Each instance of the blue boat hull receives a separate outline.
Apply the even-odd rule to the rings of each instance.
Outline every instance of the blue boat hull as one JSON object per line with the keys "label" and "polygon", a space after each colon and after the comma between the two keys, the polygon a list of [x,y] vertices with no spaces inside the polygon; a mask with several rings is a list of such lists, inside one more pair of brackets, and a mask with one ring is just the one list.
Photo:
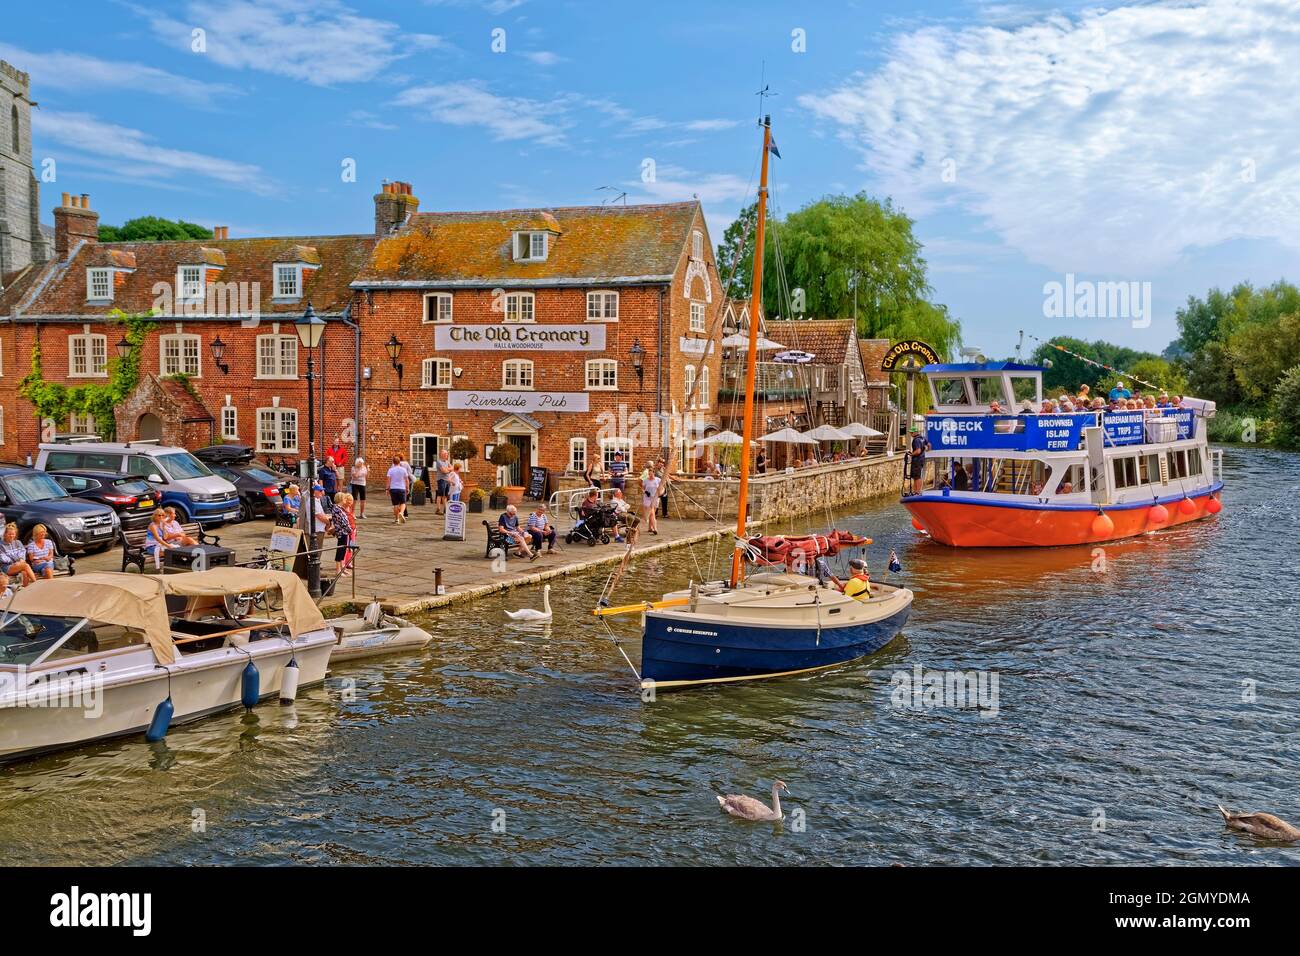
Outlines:
{"label": "blue boat hull", "polygon": [[642,681],[664,684],[735,681],[784,675],[833,666],[863,657],[882,648],[898,634],[908,618],[910,606],[889,617],[872,622],[835,627],[809,628],[739,626],[710,621],[695,622],[678,615],[646,613],[642,649]]}

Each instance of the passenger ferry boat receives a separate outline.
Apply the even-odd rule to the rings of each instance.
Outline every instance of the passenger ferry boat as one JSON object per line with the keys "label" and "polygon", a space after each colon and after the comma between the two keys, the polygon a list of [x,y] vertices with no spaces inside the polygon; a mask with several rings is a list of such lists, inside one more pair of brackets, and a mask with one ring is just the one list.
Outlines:
{"label": "passenger ferry boat", "polygon": [[1183,408],[1061,413],[994,413],[994,408],[1042,407],[1042,366],[1006,362],[927,365],[922,370],[928,380],[934,410],[925,417],[926,434],[933,449],[926,455],[920,493],[915,493],[910,473],[905,479],[902,502],[913,515],[913,525],[941,543],[958,547],[1011,547],[1076,545],[1126,538],[1214,515],[1221,511],[1222,451],[1207,446],[1206,422],[1216,411],[1212,402],[1184,398]]}

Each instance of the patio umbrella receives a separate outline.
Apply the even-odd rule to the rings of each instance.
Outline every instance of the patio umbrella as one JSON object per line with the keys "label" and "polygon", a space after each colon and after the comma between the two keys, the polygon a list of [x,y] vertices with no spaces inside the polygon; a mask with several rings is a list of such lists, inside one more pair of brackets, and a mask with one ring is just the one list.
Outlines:
{"label": "patio umbrella", "polygon": [[[695,446],[706,445],[730,445],[741,446],[744,442],[743,436],[729,430],[725,430],[694,442]],[[757,443],[751,441],[751,446]]]}
{"label": "patio umbrella", "polygon": [[764,442],[776,442],[800,444],[816,444],[814,439],[806,437],[792,428],[788,427],[761,437],[757,440]]}
{"label": "patio umbrella", "polygon": [[854,437],[834,427],[824,424],[806,432],[802,433],[804,437],[818,442],[847,441]]}
{"label": "patio umbrella", "polygon": [[[749,337],[747,333],[735,333],[725,337],[721,341],[721,346],[729,348],[747,348],[749,343]],[[758,350],[765,351],[784,349],[785,346],[767,338],[761,334],[757,345]]]}
{"label": "patio umbrella", "polygon": [[883,436],[884,433],[858,422],[852,422],[840,429],[845,434],[855,437],[866,438]]}

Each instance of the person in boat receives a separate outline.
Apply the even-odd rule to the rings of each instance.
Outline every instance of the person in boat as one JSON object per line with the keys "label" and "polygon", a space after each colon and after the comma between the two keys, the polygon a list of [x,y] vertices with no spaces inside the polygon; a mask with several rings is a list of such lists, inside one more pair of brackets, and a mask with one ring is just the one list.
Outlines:
{"label": "person in boat", "polygon": [[833,575],[829,576],[832,584],[847,596],[860,600],[870,599],[870,579],[866,561],[860,558],[851,558],[848,563],[851,575],[847,581],[841,582]]}
{"label": "person in boat", "polygon": [[36,577],[27,560],[27,549],[19,537],[17,524],[11,521],[5,525],[2,542],[0,540],[0,565],[7,575],[19,576],[23,585],[34,583]]}
{"label": "person in boat", "polygon": [[1040,412],[1040,414],[1049,415],[1054,413],[1056,409],[1054,403],[1049,399],[1043,401]]}
{"label": "person in boat", "polygon": [[1120,381],[1112,388],[1108,394],[1109,399],[1113,402],[1122,400],[1126,401],[1132,397],[1132,393],[1125,386],[1124,382]]}
{"label": "person in boat", "polygon": [[55,550],[54,543],[48,536],[48,530],[44,524],[36,524],[31,531],[31,539],[27,545],[27,562],[36,576],[40,578],[53,579]]}
{"label": "person in boat", "polygon": [[539,502],[527,519],[526,529],[536,551],[540,552],[544,541],[547,545],[547,554],[559,553],[556,543],[557,534],[556,530],[549,520],[544,503]]}
{"label": "person in boat", "polygon": [[190,535],[185,534],[177,517],[177,513],[174,507],[168,506],[164,510],[166,518],[164,528],[169,546],[182,545],[188,547],[196,546],[200,543]]}
{"label": "person in boat", "polygon": [[498,528],[505,538],[516,546],[518,555],[533,561],[538,555],[531,550],[529,537],[520,528],[516,505],[510,504],[498,519]]}
{"label": "person in boat", "polygon": [[1162,392],[1159,396],[1156,402],[1157,407],[1162,408],[1166,408],[1170,406],[1170,400],[1167,393]]}
{"label": "person in boat", "polygon": [[954,470],[952,480],[952,489],[958,491],[969,491],[970,483],[969,475],[962,463],[959,461],[954,464]]}
{"label": "person in boat", "polygon": [[1073,485],[1067,474],[1058,485],[1057,490],[1057,494],[1069,494],[1073,492]]}
{"label": "person in boat", "polygon": [[1043,486],[1042,482],[1035,481],[1030,483],[1029,492],[1031,496],[1038,496],[1042,493]]}
{"label": "person in boat", "polygon": [[1092,399],[1090,392],[1090,386],[1086,383],[1082,383],[1078,391],[1077,400],[1080,405],[1086,405],[1091,403]]}
{"label": "person in boat", "polygon": [[920,494],[925,466],[925,455],[931,448],[931,444],[921,432],[919,428],[914,426],[911,431],[911,460],[910,475],[913,485],[913,494]]}

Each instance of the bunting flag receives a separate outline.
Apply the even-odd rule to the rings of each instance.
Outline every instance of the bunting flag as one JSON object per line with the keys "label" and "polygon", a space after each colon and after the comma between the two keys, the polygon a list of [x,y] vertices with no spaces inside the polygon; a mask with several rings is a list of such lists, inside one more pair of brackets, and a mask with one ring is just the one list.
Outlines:
{"label": "bunting flag", "polygon": [[1091,366],[1103,369],[1126,379],[1130,379],[1146,388],[1159,391],[1163,387],[1141,380],[1132,374],[1079,354],[1052,342],[1046,342],[1029,333],[1024,333],[1030,338],[1039,343],[1071,356]]}

